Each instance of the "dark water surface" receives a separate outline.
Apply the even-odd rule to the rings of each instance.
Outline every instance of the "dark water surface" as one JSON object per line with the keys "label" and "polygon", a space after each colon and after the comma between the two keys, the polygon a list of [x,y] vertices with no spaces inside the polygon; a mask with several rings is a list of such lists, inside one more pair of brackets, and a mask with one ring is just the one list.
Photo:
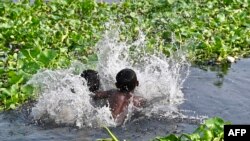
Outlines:
{"label": "dark water surface", "polygon": [[[250,59],[244,59],[232,65],[232,66],[228,72],[228,74],[223,77],[218,72],[206,71],[196,68],[191,68],[191,73],[185,82],[183,90],[186,101],[179,107],[186,115],[195,116],[206,116],[210,117],[219,116],[226,120],[230,120],[232,123],[239,124],[250,124],[250,102],[250,98],[249,94],[250,90]],[[0,140],[3,141],[55,141],[92,141],[102,137],[107,139],[108,135],[104,129],[94,128],[88,128],[78,129],[70,127],[44,127],[32,124],[26,119],[25,114],[15,111],[10,112],[5,112],[0,114]],[[155,117],[156,118],[144,119],[127,123],[125,127],[110,128],[121,140],[125,139],[133,141],[147,141],[158,135],[165,135],[169,133],[173,133],[192,132],[197,126],[199,122],[188,118],[186,119],[163,119]]]}
{"label": "dark water surface", "polygon": [[185,95],[186,101],[181,107],[181,109],[185,109],[194,111],[200,115],[205,115],[209,117],[217,116],[221,117],[226,120],[230,120],[232,123],[239,124],[250,124],[250,78],[250,59],[243,59],[236,63],[231,65],[233,66],[228,70],[228,74],[223,77],[219,74],[215,72],[210,72],[212,71],[205,72],[202,70],[195,68],[191,68],[191,74],[185,83],[183,91]]}

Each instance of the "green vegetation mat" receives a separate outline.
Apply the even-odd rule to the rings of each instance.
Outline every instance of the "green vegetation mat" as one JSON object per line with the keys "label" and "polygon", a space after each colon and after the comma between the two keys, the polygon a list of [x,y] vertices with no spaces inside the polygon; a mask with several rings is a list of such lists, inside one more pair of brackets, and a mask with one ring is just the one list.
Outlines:
{"label": "green vegetation mat", "polygon": [[[189,134],[185,133],[182,134],[178,136],[178,135],[171,134],[166,136],[158,137],[157,137],[150,141],[224,141],[224,125],[232,124],[229,122],[225,122],[223,119],[216,117],[213,118],[207,119],[204,123],[199,126],[194,132]],[[99,139],[96,141],[119,141],[119,140],[109,129],[105,127],[105,128],[110,136],[111,138],[103,139]]]}
{"label": "green vegetation mat", "polygon": [[103,3],[98,3],[92,0],[51,0],[49,3],[42,0],[36,0],[32,4],[28,0],[24,0],[14,3],[9,0],[1,0],[0,5],[0,101],[0,110],[14,109],[28,99],[33,97],[32,87],[24,85],[31,76],[39,70],[44,69],[56,69],[68,67],[72,60],[79,60],[85,63],[96,59],[93,48],[102,35],[104,30],[106,30],[105,23],[109,22],[118,23],[124,23],[119,26],[121,40],[134,41],[141,30],[146,36],[148,50],[159,49],[169,56],[169,50],[174,50],[181,47],[187,49],[189,53],[188,56],[193,63],[200,64],[206,64],[209,62],[222,63],[227,56],[239,57],[250,55],[250,8],[248,0],[205,0],[201,1],[193,0],[125,0],[124,2],[111,4]]}

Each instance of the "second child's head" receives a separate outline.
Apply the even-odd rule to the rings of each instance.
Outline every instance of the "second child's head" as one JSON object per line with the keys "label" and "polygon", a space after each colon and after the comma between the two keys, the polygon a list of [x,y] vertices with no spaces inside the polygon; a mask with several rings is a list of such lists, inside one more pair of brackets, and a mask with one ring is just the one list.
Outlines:
{"label": "second child's head", "polygon": [[95,92],[99,89],[100,85],[100,79],[97,71],[92,70],[88,69],[90,70],[84,70],[81,75],[87,82],[87,86],[89,87],[89,91],[94,92]]}
{"label": "second child's head", "polygon": [[122,92],[130,92],[134,90],[137,85],[138,87],[139,83],[137,79],[136,73],[131,69],[124,69],[119,72],[118,73],[116,76],[116,87]]}

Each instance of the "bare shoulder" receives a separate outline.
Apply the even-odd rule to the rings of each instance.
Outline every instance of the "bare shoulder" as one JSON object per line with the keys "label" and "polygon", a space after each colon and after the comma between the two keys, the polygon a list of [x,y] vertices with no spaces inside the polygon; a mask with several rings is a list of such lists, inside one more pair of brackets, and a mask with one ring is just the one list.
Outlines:
{"label": "bare shoulder", "polygon": [[102,99],[109,98],[114,92],[114,90],[108,90],[106,91],[98,91],[94,93],[96,94],[92,97],[96,100],[98,99]]}
{"label": "bare shoulder", "polygon": [[117,91],[113,91],[112,96],[114,96],[117,100],[122,101],[126,99],[129,99],[127,95],[121,92]]}
{"label": "bare shoulder", "polygon": [[96,94],[92,97],[95,99],[95,100],[108,98],[109,96],[109,92],[107,91],[99,91],[94,93]]}

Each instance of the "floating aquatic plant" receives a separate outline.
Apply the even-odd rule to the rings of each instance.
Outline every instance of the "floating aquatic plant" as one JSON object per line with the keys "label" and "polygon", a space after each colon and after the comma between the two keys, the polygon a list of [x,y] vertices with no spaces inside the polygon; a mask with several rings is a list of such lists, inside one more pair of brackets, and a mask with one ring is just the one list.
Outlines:
{"label": "floating aquatic plant", "polygon": [[[207,119],[203,124],[199,125],[199,126],[194,132],[189,134],[185,133],[184,133],[180,135],[171,134],[166,136],[158,137],[157,137],[151,141],[223,141],[224,139],[224,125],[227,125],[231,123],[229,122],[227,122],[220,118],[216,117],[213,118]],[[106,127],[105,128],[111,137],[111,138],[108,139],[111,141],[118,141],[117,139],[111,131]],[[106,141],[108,140],[102,139],[97,140],[100,141]]]}
{"label": "floating aquatic plant", "polygon": [[28,79],[40,69],[56,69],[68,67],[72,60],[79,60],[85,63],[93,61],[95,54],[93,48],[101,37],[106,27],[106,23],[112,21],[116,23],[124,23],[119,27],[120,33],[120,39],[133,42],[137,37],[141,29],[146,35],[147,47],[147,51],[151,51],[156,49],[162,51],[167,57],[169,54],[169,50],[175,50],[184,44],[188,43],[189,57],[195,63],[200,65],[209,64],[223,63],[229,55],[235,58],[239,56],[248,56],[250,52],[249,48],[250,44],[250,17],[249,0],[217,0],[211,1],[207,0],[203,1],[189,0],[126,0],[120,3],[109,4],[92,0],[53,0],[49,1],[37,0],[31,2],[28,0],[21,0],[15,3],[8,0],[2,0],[0,4],[0,110],[14,109],[32,96],[31,88],[23,88]]}

